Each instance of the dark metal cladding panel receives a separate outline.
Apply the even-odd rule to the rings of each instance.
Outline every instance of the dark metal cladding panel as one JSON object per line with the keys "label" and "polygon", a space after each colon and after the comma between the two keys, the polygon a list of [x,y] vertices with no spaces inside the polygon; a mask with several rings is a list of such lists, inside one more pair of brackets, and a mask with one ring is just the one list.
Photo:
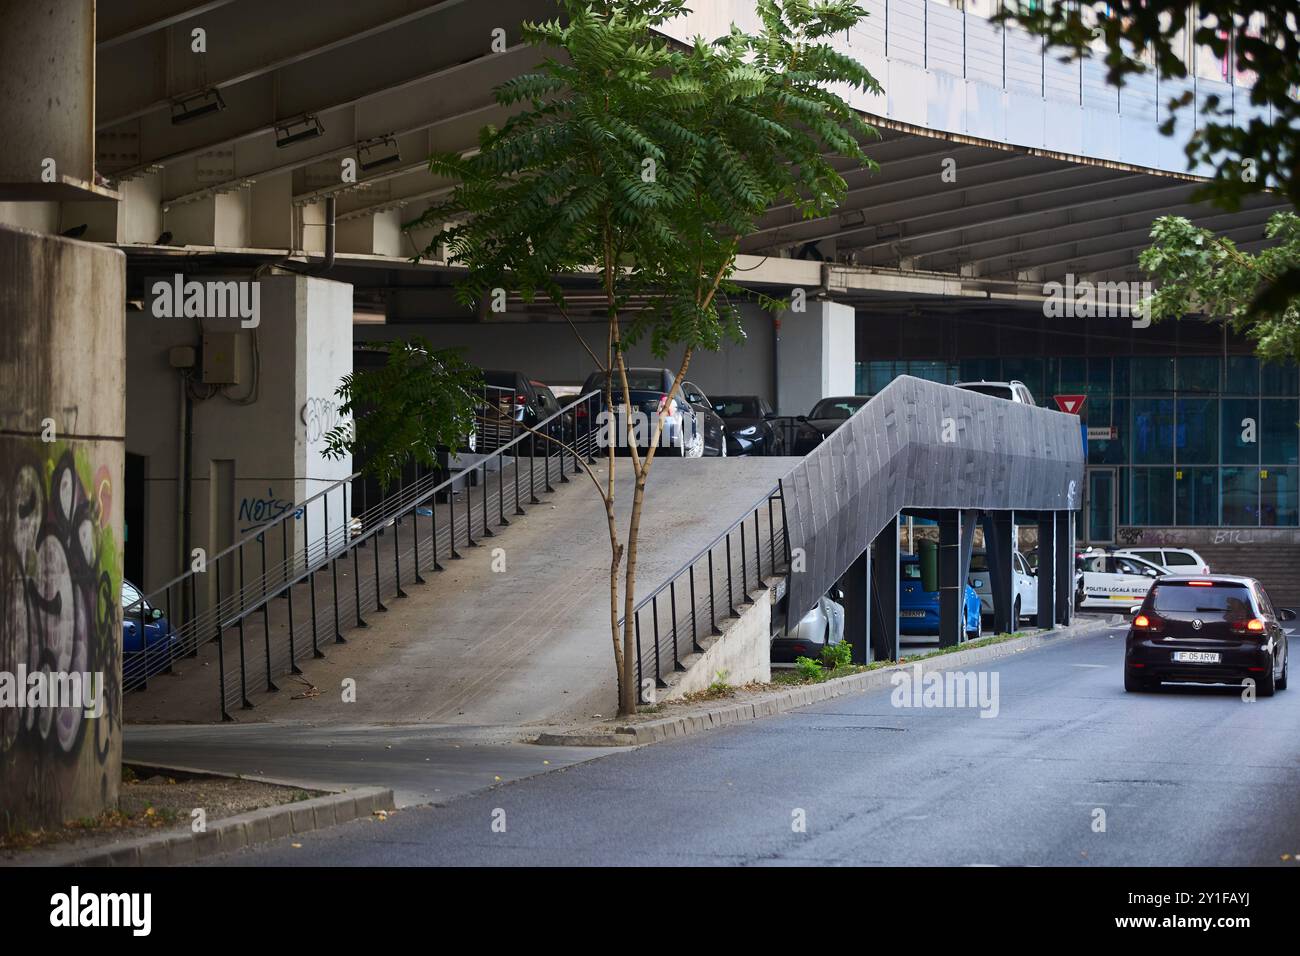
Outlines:
{"label": "dark metal cladding panel", "polygon": [[784,483],[790,547],[805,554],[804,571],[791,573],[789,586],[790,620],[798,620],[831,587],[893,516],[906,508],[1063,511],[1079,508],[1084,472],[1083,450],[1078,417],[900,375],[796,466]]}

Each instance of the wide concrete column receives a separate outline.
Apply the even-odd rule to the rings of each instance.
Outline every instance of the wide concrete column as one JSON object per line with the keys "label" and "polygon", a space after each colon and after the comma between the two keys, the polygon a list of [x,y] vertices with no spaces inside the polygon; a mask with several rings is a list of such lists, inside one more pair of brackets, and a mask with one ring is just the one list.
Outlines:
{"label": "wide concrete column", "polygon": [[965,638],[965,627],[963,610],[975,521],[978,513],[973,510],[941,511],[938,516],[940,536],[938,562],[940,613],[940,647],[956,646]]}
{"label": "wide concrete column", "polygon": [[841,580],[841,586],[845,595],[845,640],[851,644],[853,663],[867,664],[872,658],[869,648],[870,639],[872,606],[871,595],[872,571],[871,550],[869,546],[854,562]]}
{"label": "wide concrete column", "polygon": [[988,563],[993,610],[993,629],[995,633],[1007,633],[1014,632],[1019,623],[1014,618],[1013,554],[1015,549],[1013,512],[985,512],[981,520]]}
{"label": "wide concrete column", "polygon": [[1056,624],[1056,521],[1054,512],[1045,511],[1038,514],[1037,575],[1036,582],[1037,592],[1037,607],[1036,626],[1043,629],[1052,629]]}
{"label": "wide concrete column", "polygon": [[1055,516],[1056,558],[1055,580],[1056,590],[1056,623],[1066,627],[1073,621],[1075,578],[1075,561],[1074,557],[1075,541],[1074,529],[1075,511],[1056,511]]}
{"label": "wide concrete column", "polygon": [[873,652],[876,660],[897,660],[899,653],[899,634],[898,621],[899,599],[899,550],[898,519],[895,515],[876,537],[873,544],[875,557],[871,560],[872,600],[871,632]]}
{"label": "wide concrete column", "polygon": [[[95,815],[116,805],[121,774],[122,585],[123,509],[125,268],[123,253],[102,246],[0,228],[0,503],[0,829],[29,829]],[[27,673],[47,672],[65,692],[32,708]]]}
{"label": "wide concrete column", "polygon": [[[147,300],[145,311],[129,315],[127,325],[127,451],[144,459],[143,528],[132,530],[132,541],[144,544],[145,591],[158,587],[190,567],[192,549],[203,548],[209,558],[258,527],[294,510],[294,506],[351,473],[351,460],[325,457],[325,436],[338,421],[336,390],[343,376],[352,371],[352,286],[320,278],[284,274],[254,279],[248,274],[229,277],[240,282],[258,282],[259,315],[256,326],[244,327],[239,319],[159,317]],[[302,548],[305,533],[314,543],[326,529],[323,505],[319,501],[295,522],[288,549]],[[341,537],[344,516],[341,496],[333,497],[328,515],[333,537]],[[223,592],[237,577],[237,567],[221,567]],[[272,558],[281,553],[282,541],[277,537],[267,542]]]}
{"label": "wide concrete column", "polygon": [[855,394],[855,310],[849,306],[827,301],[806,300],[802,312],[788,310],[780,313],[776,354],[776,406],[779,415],[806,415],[818,400],[826,396]]}

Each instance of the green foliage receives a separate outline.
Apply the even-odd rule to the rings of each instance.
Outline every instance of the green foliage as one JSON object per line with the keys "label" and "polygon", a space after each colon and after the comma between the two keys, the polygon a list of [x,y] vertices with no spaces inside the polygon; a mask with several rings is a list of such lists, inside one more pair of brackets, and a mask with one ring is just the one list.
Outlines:
{"label": "green foliage", "polygon": [[[1234,123],[1233,103],[1216,95],[1207,96],[1201,106],[1202,117],[1185,148],[1189,169],[1205,162],[1215,170],[1213,179],[1193,196],[1235,211],[1244,197],[1271,187],[1283,193],[1294,205],[1300,205],[1300,99],[1294,94],[1300,83],[1300,23],[1294,0],[1199,0],[1194,6],[1182,0],[1085,0],[1077,4],[1043,4],[1034,0],[1008,0],[1006,9],[994,19],[1016,23],[1042,37],[1068,59],[1103,55],[1109,82],[1122,86],[1126,77],[1157,71],[1161,77],[1188,78],[1192,66],[1179,31],[1220,58],[1231,51],[1231,68],[1256,76],[1248,98],[1256,114],[1245,123]],[[1250,313],[1281,313],[1300,296],[1300,267],[1293,265],[1261,285]],[[1193,93],[1188,91],[1169,99],[1169,117],[1160,128],[1167,135],[1173,133],[1176,109],[1193,103]],[[1095,35],[1105,51],[1092,48]]]}
{"label": "green foliage", "polygon": [[824,667],[832,670],[850,665],[852,661],[852,644],[842,641],[835,645],[828,644],[823,646],[821,653],[821,660]]}
{"label": "green foliage", "polygon": [[430,170],[455,182],[451,195],[412,224],[437,229],[424,254],[445,243],[451,260],[469,269],[457,295],[475,307],[496,288],[516,290],[526,301],[548,300],[564,310],[567,292],[557,277],[598,270],[611,319],[628,312],[624,343],[646,338],[659,358],[674,347],[717,349],[725,339],[742,340],[729,277],[739,241],[773,201],[789,201],[807,216],[825,213],[846,193],[845,182],[830,160],[835,154],[869,166],[860,143],[875,134],[831,87],[880,90],[864,67],[834,51],[824,40],[866,16],[851,1],[765,0],[757,5],[764,29],[753,37],[735,28],[712,43],[699,39],[683,50],[651,29],[683,12],[683,0],[561,0],[564,19],[523,25],[526,42],[567,56],[546,58],[537,72],[512,79],[496,89],[497,102],[515,111],[500,129],[484,129],[477,154],[433,156]]}
{"label": "green foliage", "polygon": [[465,362],[456,350],[434,350],[426,340],[416,337],[409,341],[399,340],[383,344],[388,360],[382,368],[358,370],[344,377],[338,389],[340,423],[325,435],[326,456],[339,459],[346,454],[365,459],[364,470],[387,489],[399,475],[404,464],[412,459],[433,468],[439,447],[459,448],[473,428],[475,410],[482,391],[482,372]]}
{"label": "green foliage", "polygon": [[795,660],[795,664],[797,672],[802,679],[809,680],[818,680],[822,677],[823,671],[822,665],[816,660],[803,656],[798,656]]}
{"label": "green foliage", "polygon": [[1289,211],[1272,215],[1265,233],[1278,244],[1255,254],[1241,251],[1232,240],[1217,236],[1181,217],[1167,216],[1157,219],[1151,232],[1152,246],[1141,253],[1139,264],[1157,281],[1157,289],[1149,303],[1153,321],[1200,311],[1225,320],[1255,341],[1258,355],[1271,361],[1300,361],[1300,296],[1292,296],[1278,307],[1270,304],[1254,309],[1260,290],[1300,264],[1300,217]]}

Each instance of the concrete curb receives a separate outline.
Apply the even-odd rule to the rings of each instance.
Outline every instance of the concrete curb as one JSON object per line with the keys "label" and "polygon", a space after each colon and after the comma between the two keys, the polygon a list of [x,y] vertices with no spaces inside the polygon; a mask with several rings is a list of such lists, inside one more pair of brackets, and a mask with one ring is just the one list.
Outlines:
{"label": "concrete curb", "polygon": [[258,809],[211,822],[203,832],[175,830],[143,838],[46,857],[30,864],[44,866],[161,866],[183,864],[292,834],[314,831],[370,816],[374,811],[391,811],[394,806],[393,790],[380,787],[365,787],[302,801]]}
{"label": "concrete curb", "polygon": [[891,673],[919,664],[923,672],[979,664],[1114,626],[1118,623],[1110,618],[1036,634],[983,647],[917,660],[786,690],[773,691],[755,699],[718,705],[656,720],[616,726],[611,732],[589,731],[572,734],[544,734],[536,740],[538,744],[597,746],[641,745],[681,737],[738,722],[770,716],[838,697],[889,686]]}

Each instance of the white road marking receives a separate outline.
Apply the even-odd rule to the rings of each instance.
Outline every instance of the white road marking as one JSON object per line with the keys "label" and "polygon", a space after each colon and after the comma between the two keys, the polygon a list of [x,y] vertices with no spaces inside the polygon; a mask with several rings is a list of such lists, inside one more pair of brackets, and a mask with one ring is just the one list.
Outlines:
{"label": "white road marking", "polygon": [[1110,665],[1074,663],[1070,666],[1081,668],[1104,669]]}

